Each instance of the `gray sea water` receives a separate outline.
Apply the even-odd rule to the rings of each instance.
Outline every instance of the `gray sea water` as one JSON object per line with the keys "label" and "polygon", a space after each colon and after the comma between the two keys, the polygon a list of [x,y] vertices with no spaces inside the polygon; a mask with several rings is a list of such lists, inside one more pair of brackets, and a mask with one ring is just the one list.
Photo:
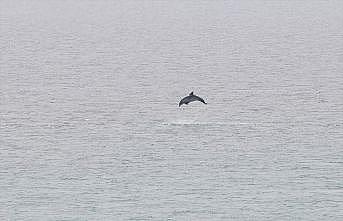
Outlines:
{"label": "gray sea water", "polygon": [[[0,0],[0,220],[7,220],[217,220],[343,220],[343,1],[295,1],[270,1],[266,0],[244,1],[212,1],[178,0],[174,1],[48,0]],[[205,99],[209,105],[196,102],[178,108],[178,101],[192,91]]]}

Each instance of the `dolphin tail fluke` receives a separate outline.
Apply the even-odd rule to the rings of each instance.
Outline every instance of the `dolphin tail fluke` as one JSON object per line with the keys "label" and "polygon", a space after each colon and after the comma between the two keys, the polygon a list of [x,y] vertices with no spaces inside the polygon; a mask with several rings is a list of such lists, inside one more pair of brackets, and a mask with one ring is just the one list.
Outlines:
{"label": "dolphin tail fluke", "polygon": [[208,104],[201,98],[198,99],[198,100],[203,103],[206,104]]}

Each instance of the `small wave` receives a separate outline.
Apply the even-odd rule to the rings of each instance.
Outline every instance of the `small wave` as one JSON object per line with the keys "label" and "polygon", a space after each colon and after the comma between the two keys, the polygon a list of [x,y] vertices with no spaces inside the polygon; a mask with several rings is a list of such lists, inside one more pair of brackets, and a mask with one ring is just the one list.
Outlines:
{"label": "small wave", "polygon": [[183,126],[192,125],[202,125],[207,126],[205,125],[209,126],[214,125],[212,126],[217,125],[227,125],[226,123],[212,122],[199,122],[195,121],[179,120],[175,120],[177,121],[166,122],[163,124],[168,125],[182,126],[185,125]]}
{"label": "small wave", "polygon": [[237,121],[219,122],[212,122],[214,121],[208,122],[204,121],[190,120],[171,120],[173,121],[162,122],[163,125],[167,125],[182,126],[187,126],[198,125],[203,126],[201,125],[208,126],[239,126],[248,125],[246,126],[253,125],[259,125],[259,123],[253,122],[243,122]]}

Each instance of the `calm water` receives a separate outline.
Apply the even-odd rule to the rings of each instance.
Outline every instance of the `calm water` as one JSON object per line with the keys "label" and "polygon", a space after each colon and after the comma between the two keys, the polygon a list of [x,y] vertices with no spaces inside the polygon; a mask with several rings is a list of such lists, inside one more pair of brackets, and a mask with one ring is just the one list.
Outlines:
{"label": "calm water", "polygon": [[[0,220],[260,220],[343,220],[343,1],[181,1],[153,1],[21,0],[0,0],[0,7],[0,203]],[[210,104],[192,103],[181,108],[177,106],[180,99],[192,90]]]}

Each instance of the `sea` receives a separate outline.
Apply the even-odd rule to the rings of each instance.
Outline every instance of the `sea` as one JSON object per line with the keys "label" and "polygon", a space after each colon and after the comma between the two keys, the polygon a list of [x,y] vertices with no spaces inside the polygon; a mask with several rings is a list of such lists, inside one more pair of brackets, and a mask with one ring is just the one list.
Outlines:
{"label": "sea", "polygon": [[[343,1],[339,0],[155,0],[0,0],[0,221],[119,221],[123,220],[134,221],[214,221],[218,220],[251,221],[343,221]],[[192,91],[208,103],[195,102],[179,107],[178,102]]]}

